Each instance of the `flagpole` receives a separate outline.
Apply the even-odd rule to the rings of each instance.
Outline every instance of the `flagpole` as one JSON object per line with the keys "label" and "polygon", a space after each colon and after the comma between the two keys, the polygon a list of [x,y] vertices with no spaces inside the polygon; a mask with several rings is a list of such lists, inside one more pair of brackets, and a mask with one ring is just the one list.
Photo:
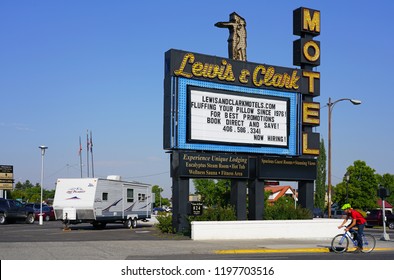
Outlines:
{"label": "flagpole", "polygon": [[81,178],[83,177],[82,172],[82,150],[81,137],[79,137],[79,143],[80,147],[79,150],[80,166],[80,172]]}
{"label": "flagpole", "polygon": [[89,142],[88,129],[87,132],[87,177],[89,177]]}
{"label": "flagpole", "polygon": [[92,147],[93,149],[92,135],[92,131],[90,131],[90,146],[91,158],[92,172],[92,176],[94,179],[94,170],[93,155],[93,151]]}

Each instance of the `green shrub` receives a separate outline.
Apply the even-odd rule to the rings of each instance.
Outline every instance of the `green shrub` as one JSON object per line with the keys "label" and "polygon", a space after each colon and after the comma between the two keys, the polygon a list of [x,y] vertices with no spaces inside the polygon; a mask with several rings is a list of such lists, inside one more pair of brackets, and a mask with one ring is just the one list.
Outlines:
{"label": "green shrub", "polygon": [[299,206],[295,207],[293,203],[288,202],[284,199],[280,199],[273,205],[267,205],[265,211],[264,219],[267,220],[289,220],[304,219],[308,219],[312,218],[312,214],[310,210]]}
{"label": "green shrub", "polygon": [[156,224],[156,227],[163,233],[174,233],[175,231],[175,230],[172,226],[172,215],[168,213],[162,212],[160,212],[157,216],[158,224]]}
{"label": "green shrub", "polygon": [[235,211],[234,207],[230,206],[226,206],[224,207],[218,206],[220,207],[211,207],[203,210],[203,214],[200,216],[191,216],[189,217],[189,221],[232,221],[237,220]]}
{"label": "green shrub", "polygon": [[268,207],[265,212],[265,217],[264,215],[265,220],[288,220],[305,219],[309,219],[312,217],[311,212],[307,209],[299,207],[300,208],[289,207],[285,207],[281,206],[283,207]]}
{"label": "green shrub", "polygon": [[[228,206],[226,207],[216,207],[205,209],[204,208],[203,215],[199,216],[189,216],[188,219],[189,223],[193,221],[226,221],[237,220],[234,207]],[[159,213],[157,217],[158,223],[156,226],[162,233],[175,233],[175,230],[172,225],[172,215],[167,213]],[[178,234],[186,235],[190,236],[190,230]],[[191,228],[190,224],[189,224],[189,229]]]}

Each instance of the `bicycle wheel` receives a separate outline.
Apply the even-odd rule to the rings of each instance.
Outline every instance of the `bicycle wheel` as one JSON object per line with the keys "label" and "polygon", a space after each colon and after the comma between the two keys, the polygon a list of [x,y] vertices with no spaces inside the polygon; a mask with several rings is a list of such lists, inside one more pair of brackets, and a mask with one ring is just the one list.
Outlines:
{"label": "bicycle wheel", "polygon": [[348,238],[343,234],[338,234],[332,239],[331,246],[332,250],[337,253],[342,253],[346,252],[348,248],[349,242]]}
{"label": "bicycle wheel", "polygon": [[362,252],[367,253],[371,252],[375,247],[376,245],[376,240],[373,235],[368,234],[364,234],[363,237],[363,247]]}

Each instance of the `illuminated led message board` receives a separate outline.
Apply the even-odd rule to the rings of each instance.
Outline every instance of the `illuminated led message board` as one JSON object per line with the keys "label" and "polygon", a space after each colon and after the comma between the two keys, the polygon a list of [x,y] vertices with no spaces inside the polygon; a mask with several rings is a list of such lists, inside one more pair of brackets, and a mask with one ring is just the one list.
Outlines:
{"label": "illuminated led message board", "polygon": [[288,131],[288,120],[287,116],[288,108],[288,99],[271,98],[260,96],[227,94],[223,92],[214,92],[207,89],[189,88],[188,104],[189,112],[189,141],[198,141],[221,142],[232,143],[236,144],[267,145],[287,147]]}
{"label": "illuminated led message board", "polygon": [[255,153],[264,153],[292,155],[296,155],[297,109],[297,93],[276,91],[243,87],[179,78],[177,82],[177,108],[176,129],[175,134],[178,136],[174,145],[179,149]]}

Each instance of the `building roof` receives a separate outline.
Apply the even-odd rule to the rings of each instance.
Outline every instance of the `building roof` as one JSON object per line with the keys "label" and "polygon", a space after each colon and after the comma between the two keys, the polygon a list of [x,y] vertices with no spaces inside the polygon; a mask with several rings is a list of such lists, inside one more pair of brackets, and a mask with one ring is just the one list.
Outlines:
{"label": "building roof", "polygon": [[[384,207],[385,205],[385,209],[391,208],[392,210],[393,206],[391,204],[386,201],[383,202],[385,202]],[[383,208],[382,198],[381,200],[379,197],[378,202],[378,206],[379,208]]]}
{"label": "building roof", "polygon": [[269,196],[268,201],[269,202],[274,202],[278,200],[281,197],[285,195],[289,195],[289,194],[293,197],[295,193],[297,200],[297,194],[294,189],[290,186],[265,186],[264,190],[266,191],[270,191],[272,194]]}

